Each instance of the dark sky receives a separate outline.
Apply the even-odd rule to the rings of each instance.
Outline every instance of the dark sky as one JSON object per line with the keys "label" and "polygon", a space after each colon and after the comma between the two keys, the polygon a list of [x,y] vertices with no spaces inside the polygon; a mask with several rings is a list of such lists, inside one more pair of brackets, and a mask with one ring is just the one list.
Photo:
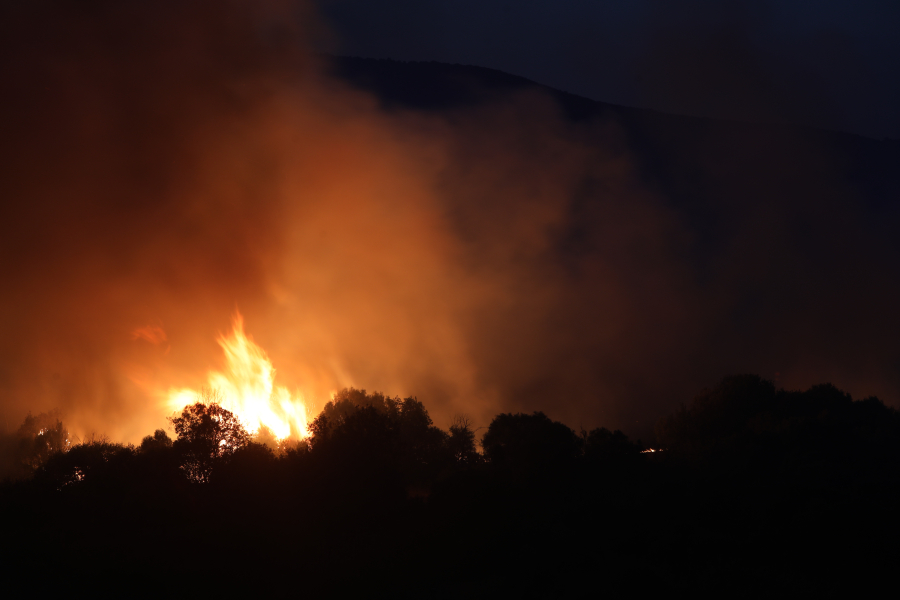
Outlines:
{"label": "dark sky", "polygon": [[470,64],[498,69],[597,100],[682,114],[766,121],[788,121],[882,137],[900,138],[900,36],[895,35],[900,23],[900,4],[894,0],[741,0],[725,2],[716,0],[407,0],[317,0],[334,27],[340,53],[365,57]]}

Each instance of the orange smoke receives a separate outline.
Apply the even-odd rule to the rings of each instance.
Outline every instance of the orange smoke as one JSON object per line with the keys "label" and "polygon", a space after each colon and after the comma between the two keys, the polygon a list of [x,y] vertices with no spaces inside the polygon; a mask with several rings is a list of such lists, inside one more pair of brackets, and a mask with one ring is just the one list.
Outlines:
{"label": "orange smoke", "polygon": [[[269,429],[278,439],[305,437],[308,433],[307,428],[308,413],[305,404],[298,398],[292,397],[287,388],[274,386],[275,370],[271,361],[263,349],[245,335],[242,315],[236,311],[231,335],[220,335],[217,341],[225,353],[226,363],[226,373],[211,371],[208,376],[208,385],[218,397],[219,403],[238,417],[247,429],[254,433],[264,427]],[[203,392],[187,389],[172,389],[168,395],[168,404],[174,410],[181,410],[185,405],[203,400]]]}
{"label": "orange smoke", "polygon": [[[614,118],[574,124],[563,118],[553,100],[531,91],[441,113],[382,109],[381,100],[329,78],[330,67],[307,49],[317,22],[301,10],[294,19],[293,1],[158,1],[97,3],[90,12],[70,10],[68,2],[0,3],[1,110],[11,118],[0,138],[0,332],[0,423],[12,428],[28,413],[60,408],[70,432],[137,443],[208,386],[252,429],[268,426],[279,437],[304,435],[306,408],[284,389],[302,389],[306,401],[320,400],[336,389],[352,386],[423,399],[436,423],[445,427],[458,412],[485,426],[496,413],[541,411],[572,426],[622,428],[630,434],[729,372],[782,373],[782,385],[798,388],[829,380],[855,394],[898,398],[896,252],[883,234],[856,218],[854,199],[829,163],[800,165],[803,152],[762,140],[751,147],[711,144],[697,186],[723,191],[716,203],[666,197],[668,187],[630,158],[631,136]],[[256,343],[245,335],[241,321],[217,342],[210,333],[229,321],[237,304],[251,322]]]}
{"label": "orange smoke", "polygon": [[131,335],[132,340],[144,340],[154,345],[158,345],[166,341],[167,337],[165,331],[160,327],[152,325],[148,325],[134,330]]}

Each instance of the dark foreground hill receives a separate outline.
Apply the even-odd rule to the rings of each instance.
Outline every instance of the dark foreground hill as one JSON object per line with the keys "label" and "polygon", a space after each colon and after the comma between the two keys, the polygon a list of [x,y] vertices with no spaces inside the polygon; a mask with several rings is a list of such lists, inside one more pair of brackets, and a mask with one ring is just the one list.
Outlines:
{"label": "dark foreground hill", "polygon": [[422,403],[347,389],[317,418],[310,443],[275,452],[260,444],[204,446],[201,422],[205,408],[185,409],[174,444],[162,430],[135,448],[97,440],[52,456],[36,469],[33,479],[0,486],[5,570],[37,591],[90,589],[95,593],[151,592],[180,595],[335,596],[384,594],[393,597],[579,597],[604,594],[753,597],[777,594],[820,595],[847,585],[861,594],[894,585],[900,492],[900,416],[875,398],[856,401],[829,384],[789,393],[754,375],[728,378],[659,424],[664,451],[645,452],[619,432],[600,429],[579,434],[541,414],[499,414],[482,438],[483,454],[473,453],[471,430],[461,421],[448,434],[433,427]]}

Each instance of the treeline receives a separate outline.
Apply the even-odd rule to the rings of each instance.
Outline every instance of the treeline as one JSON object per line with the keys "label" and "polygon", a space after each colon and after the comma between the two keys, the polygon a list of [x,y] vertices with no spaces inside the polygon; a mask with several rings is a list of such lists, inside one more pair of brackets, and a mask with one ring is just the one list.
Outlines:
{"label": "treeline", "polygon": [[468,417],[458,416],[446,432],[435,426],[423,403],[412,397],[404,399],[348,388],[337,393],[310,425],[310,437],[300,440],[279,440],[265,427],[251,435],[231,412],[219,405],[215,390],[206,391],[198,404],[186,406],[180,415],[169,419],[175,440],[162,428],[145,437],[138,446],[113,443],[105,436],[73,444],[57,413],[29,415],[16,434],[4,438],[7,478],[20,479],[34,476],[38,483],[62,489],[73,484],[105,477],[124,477],[124,473],[106,474],[113,467],[132,471],[144,459],[175,467],[188,482],[207,483],[234,470],[236,465],[252,462],[309,460],[365,473],[391,471],[410,485],[422,485],[461,468],[485,464],[525,471],[563,466],[574,461],[614,460],[639,454],[644,448],[621,432],[599,428],[578,433],[538,411],[533,414],[500,414],[494,419],[481,439],[482,452],[477,448],[475,431]]}
{"label": "treeline", "polygon": [[[459,417],[447,432],[434,426],[422,402],[352,389],[341,390],[313,422],[307,440],[279,443],[265,430],[252,437],[231,414],[213,402],[193,404],[171,420],[174,439],[161,428],[134,447],[99,439],[68,446],[64,425],[54,416],[29,417],[17,435],[2,442],[17,457],[17,472],[32,476],[0,487],[7,549],[14,548],[23,569],[51,567],[72,576],[86,571],[178,586],[179,591],[220,592],[247,585],[247,592],[284,595],[297,587],[320,594],[383,588],[399,595],[454,597],[461,595],[528,593],[572,595],[595,591],[712,592],[754,596],[777,588],[827,592],[838,577],[862,586],[884,581],[897,559],[895,506],[900,494],[900,415],[875,398],[856,401],[830,384],[801,392],[779,390],[770,382],[750,375],[728,378],[659,423],[654,453],[616,430],[575,431],[541,413],[497,415],[481,437],[479,450],[471,423]],[[56,548],[77,542],[78,552],[58,554]]]}

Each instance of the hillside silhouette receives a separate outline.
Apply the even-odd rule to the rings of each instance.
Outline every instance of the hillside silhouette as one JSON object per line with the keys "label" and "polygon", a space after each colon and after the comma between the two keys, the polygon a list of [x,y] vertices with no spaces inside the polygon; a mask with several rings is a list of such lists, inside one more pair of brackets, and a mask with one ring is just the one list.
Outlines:
{"label": "hillside silhouette", "polygon": [[571,596],[599,591],[639,593],[720,593],[749,598],[775,589],[826,592],[839,582],[864,590],[891,580],[898,527],[893,512],[900,488],[900,415],[874,397],[856,401],[830,384],[803,391],[786,391],[753,374],[726,378],[657,424],[658,446],[649,449],[616,430],[575,431],[541,413],[498,414],[480,436],[480,450],[472,426],[461,416],[447,432],[434,426],[422,401],[353,389],[341,390],[313,422],[309,439],[265,445],[265,432],[251,437],[228,411],[213,403],[190,406],[172,420],[176,439],[160,428],[135,447],[95,438],[47,453],[39,440],[51,430],[32,431],[33,416],[3,445],[22,465],[0,488],[8,563],[25,576],[46,579],[43,585],[67,589],[87,572],[102,590],[131,580],[176,593],[335,594],[384,590],[398,597],[529,594]]}
{"label": "hillside silhouette", "polygon": [[[744,162],[743,173],[728,173],[733,176],[777,170],[784,158],[783,145],[804,150],[803,154],[791,156],[792,162],[829,160],[868,206],[896,217],[900,206],[900,140],[885,139],[879,140],[859,135],[791,125],[741,122],[679,115],[617,105],[588,99],[497,70],[471,65],[336,56],[329,58],[332,74],[354,86],[372,93],[387,110],[415,110],[439,113],[478,106],[523,92],[542,93],[553,99],[566,119],[577,124],[603,118],[611,119],[622,129],[629,145],[639,163],[643,178],[684,205],[715,203],[718,199],[705,184],[722,177],[729,163]],[[801,171],[795,174],[796,180],[818,190],[822,183],[812,178],[813,173]],[[788,192],[785,181],[763,181],[767,191],[782,194]],[[716,151],[730,154],[718,165],[708,160]],[[733,181],[735,187],[742,185],[741,181]],[[720,195],[734,190],[719,190]]]}

